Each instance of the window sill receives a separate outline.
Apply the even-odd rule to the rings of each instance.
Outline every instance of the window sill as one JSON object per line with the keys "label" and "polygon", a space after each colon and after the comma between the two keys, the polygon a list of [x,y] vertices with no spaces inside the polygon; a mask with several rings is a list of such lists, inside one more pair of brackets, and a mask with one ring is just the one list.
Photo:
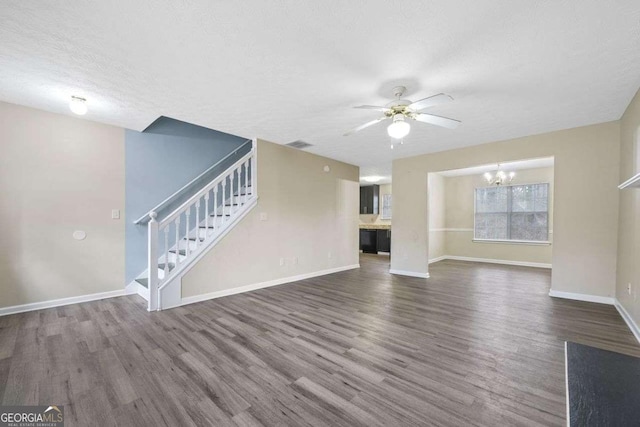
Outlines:
{"label": "window sill", "polygon": [[475,243],[484,243],[507,244],[523,245],[540,246],[547,246],[552,244],[551,241],[533,241],[511,240],[503,240],[481,239],[471,239]]}

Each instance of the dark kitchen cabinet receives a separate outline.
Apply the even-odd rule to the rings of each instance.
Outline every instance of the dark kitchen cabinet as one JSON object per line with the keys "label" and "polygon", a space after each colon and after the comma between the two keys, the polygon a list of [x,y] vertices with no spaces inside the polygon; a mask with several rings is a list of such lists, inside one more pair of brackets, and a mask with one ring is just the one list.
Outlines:
{"label": "dark kitchen cabinet", "polygon": [[360,249],[365,253],[377,253],[377,235],[376,230],[360,229]]}
{"label": "dark kitchen cabinet", "polygon": [[370,186],[364,186],[360,187],[360,214],[379,214],[379,185],[372,185]]}
{"label": "dark kitchen cabinet", "polygon": [[391,242],[391,229],[383,230],[385,229],[377,230],[377,252],[390,252]]}

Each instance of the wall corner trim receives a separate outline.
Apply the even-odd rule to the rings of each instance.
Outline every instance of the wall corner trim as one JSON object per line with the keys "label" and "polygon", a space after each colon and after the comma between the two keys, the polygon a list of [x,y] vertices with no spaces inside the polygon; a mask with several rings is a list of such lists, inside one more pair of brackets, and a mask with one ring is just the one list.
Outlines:
{"label": "wall corner trim", "polygon": [[638,342],[640,343],[640,328],[635,322],[631,316],[617,298],[615,298],[614,304],[616,308]]}
{"label": "wall corner trim", "polygon": [[610,305],[615,305],[615,298],[611,297],[607,297],[587,294],[583,294],[550,290],[549,295],[550,297],[567,299],[588,302],[598,303]]}
{"label": "wall corner trim", "polygon": [[406,276],[420,278],[428,279],[430,277],[429,273],[423,273],[408,271],[392,269],[390,269],[389,272],[390,274]]}
{"label": "wall corner trim", "polygon": [[340,272],[353,269],[360,268],[360,263],[308,273],[276,279],[269,281],[252,284],[218,291],[182,298],[181,306],[223,297],[252,291],[278,285],[294,282],[311,278]]}
{"label": "wall corner trim", "polygon": [[52,300],[5,307],[0,307],[0,316],[8,315],[44,309],[93,301],[109,298],[123,296],[125,295],[125,289],[98,293]]}

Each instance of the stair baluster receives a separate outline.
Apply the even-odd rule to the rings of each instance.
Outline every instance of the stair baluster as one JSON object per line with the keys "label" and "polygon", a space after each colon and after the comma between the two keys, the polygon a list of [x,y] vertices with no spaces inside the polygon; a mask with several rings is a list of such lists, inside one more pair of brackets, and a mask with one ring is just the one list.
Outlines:
{"label": "stair baluster", "polygon": [[[210,191],[209,189],[206,193],[204,198],[205,202],[205,231],[204,236],[205,242],[209,235],[209,205]],[[200,231],[198,228],[197,230],[198,234]]]}
{"label": "stair baluster", "polygon": [[[200,200],[199,198],[196,202],[195,207],[195,217],[196,223],[197,225],[200,221]],[[200,246],[199,231],[196,227],[195,241],[195,245],[193,245],[197,248]],[[187,231],[187,243],[188,245],[190,241],[190,237]]]}
{"label": "stair baluster", "polygon": [[188,258],[190,254],[190,246],[188,238],[188,234],[190,229],[190,221],[191,209],[191,205],[189,205],[185,213],[186,219],[186,225],[185,234],[186,238],[185,253],[185,257]]}
{"label": "stair baluster", "polygon": [[243,163],[244,171],[244,188],[245,186],[244,195],[244,203],[246,204],[248,199],[248,195],[247,191],[249,175],[249,169],[248,171],[249,164],[248,160]]}
{"label": "stair baluster", "polygon": [[180,242],[179,236],[180,230],[180,216],[178,216],[175,221],[175,240],[176,244],[175,261],[174,263],[176,267],[180,264],[179,245],[179,240]]}
{"label": "stair baluster", "polygon": [[[235,193],[234,186],[234,178],[235,170],[232,170],[230,176],[230,205],[228,210],[229,214],[229,215],[233,214],[234,196],[234,191]],[[225,218],[231,218],[225,216]]]}
{"label": "stair baluster", "polygon": [[169,225],[171,224],[167,224],[164,229],[164,238],[165,236],[164,243],[165,248],[164,251],[165,255],[164,256],[163,277],[167,277],[169,272]]}
{"label": "stair baluster", "polygon": [[[222,182],[222,206],[221,204],[222,210],[222,220],[221,222],[223,223],[225,219],[226,210],[225,210],[226,190],[226,177]],[[215,219],[217,220],[217,216]]]}
{"label": "stair baluster", "polygon": [[[218,198],[218,193],[219,183],[215,185],[214,190],[214,214],[212,220],[212,225],[215,233],[217,226],[216,222],[217,218],[217,214]],[[207,223],[209,220],[209,218],[207,218]]]}

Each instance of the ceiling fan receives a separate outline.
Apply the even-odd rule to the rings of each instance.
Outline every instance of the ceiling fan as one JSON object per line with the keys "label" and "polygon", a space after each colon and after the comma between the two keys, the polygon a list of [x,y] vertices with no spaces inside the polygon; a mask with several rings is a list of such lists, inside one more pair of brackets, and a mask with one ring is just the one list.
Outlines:
{"label": "ceiling fan", "polygon": [[348,136],[390,118],[392,122],[387,128],[388,135],[392,138],[397,139],[403,139],[410,132],[410,125],[406,119],[415,120],[421,122],[443,127],[450,129],[455,129],[461,122],[457,120],[421,112],[423,109],[453,101],[453,98],[448,95],[442,93],[413,102],[402,97],[407,89],[403,86],[398,86],[393,89],[394,95],[397,98],[383,107],[379,106],[363,105],[353,108],[375,110],[383,112],[383,116],[359,126],[345,133],[344,136]]}

